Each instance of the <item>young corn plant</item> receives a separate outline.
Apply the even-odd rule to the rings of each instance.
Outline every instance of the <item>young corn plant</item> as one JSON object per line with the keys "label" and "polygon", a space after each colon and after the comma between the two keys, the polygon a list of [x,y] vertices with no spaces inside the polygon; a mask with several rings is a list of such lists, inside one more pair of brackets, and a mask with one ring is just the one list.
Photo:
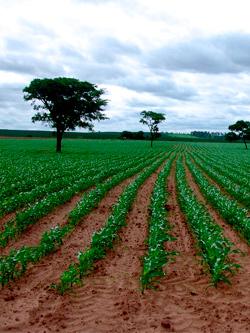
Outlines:
{"label": "young corn plant", "polygon": [[[6,214],[27,206],[49,195],[59,191],[66,187],[70,184],[76,184],[79,179],[85,179],[106,169],[110,164],[110,160],[98,161],[92,161],[91,163],[87,163],[79,167],[75,167],[74,172],[72,172],[71,168],[65,170],[59,174],[59,172],[56,173],[57,177],[56,179],[54,174],[52,178],[48,182],[44,184],[40,184],[34,185],[33,189],[29,191],[22,191],[17,193],[13,196],[7,197],[0,200],[0,217]],[[113,159],[112,164],[120,165],[124,161],[120,159]]]}
{"label": "young corn plant", "polygon": [[105,182],[98,185],[92,190],[85,194],[69,215],[67,223],[63,227],[57,226],[44,233],[38,245],[33,247],[29,247],[25,246],[18,250],[11,250],[9,255],[1,258],[0,263],[0,283],[4,285],[18,277],[26,271],[28,263],[35,263],[45,256],[59,248],[62,243],[65,236],[74,230],[77,224],[81,222],[82,218],[88,214],[91,210],[95,208],[108,191],[125,179],[130,177],[139,172],[146,166],[151,165],[159,165],[166,158],[166,154],[161,154],[160,158],[153,157],[153,158],[146,160],[146,159],[141,163],[129,169],[130,163],[125,163],[123,168],[119,173],[105,181]]}
{"label": "young corn plant", "polygon": [[166,203],[168,194],[167,191],[166,180],[169,175],[174,156],[166,162],[166,164],[159,174],[151,197],[149,227],[147,244],[148,242],[148,252],[143,259],[143,266],[140,279],[142,288],[142,290],[149,288],[154,287],[159,278],[165,275],[163,268],[176,252],[167,252],[164,246],[166,241],[171,241],[175,239],[169,232],[171,227],[167,220]]}
{"label": "young corn plant", "polygon": [[78,284],[82,277],[89,273],[89,271],[93,268],[95,261],[102,259],[106,254],[107,251],[112,248],[114,242],[118,237],[118,233],[121,228],[126,225],[126,216],[133,203],[139,188],[148,177],[163,163],[163,159],[160,159],[152,164],[152,165],[142,172],[139,175],[134,181],[127,186],[119,198],[117,203],[113,206],[113,210],[102,229],[93,234],[90,247],[86,251],[78,253],[78,262],[74,264],[70,264],[69,268],[63,272],[60,278],[60,282],[56,285],[52,285],[62,294],[73,286],[73,285]]}
{"label": "young corn plant", "polygon": [[187,158],[187,164],[192,174],[204,195],[215,209],[217,209],[226,222],[234,227],[246,240],[250,245],[250,220],[247,216],[248,212],[246,209],[239,207],[236,201],[229,198],[222,193],[216,186],[212,185],[198,168],[193,164],[189,158]]}
{"label": "young corn plant", "polygon": [[99,183],[110,176],[118,174],[124,167],[134,166],[136,162],[142,163],[146,160],[145,157],[137,161],[137,159],[126,163],[118,164],[115,166],[108,167],[108,165],[102,170],[97,168],[95,176],[92,174],[82,178],[78,181],[72,184],[71,184],[69,180],[67,187],[57,192],[51,194],[40,201],[35,203],[25,210],[20,212],[11,220],[7,222],[4,226],[4,230],[0,234],[0,247],[4,247],[8,244],[9,240],[15,238],[24,231],[31,225],[35,224],[39,219],[45,216],[50,212],[57,206],[66,202],[71,199],[73,195],[90,187]]}
{"label": "young corn plant", "polygon": [[239,202],[246,206],[244,207],[250,208],[250,187],[248,181],[248,185],[242,178],[242,182],[237,180],[241,178],[235,172],[234,175],[226,171],[227,167],[219,168],[215,165],[211,165],[208,161],[204,161],[196,157],[195,161],[198,166],[214,180],[220,185],[233,197]]}
{"label": "young corn plant", "polygon": [[232,249],[233,244],[228,239],[223,236],[222,228],[214,222],[203,204],[199,202],[189,186],[186,179],[185,170],[181,159],[177,159],[176,178],[178,193],[178,199],[182,210],[186,216],[188,224],[194,236],[201,251],[201,253],[204,263],[206,263],[210,273],[212,282],[216,286],[221,281],[230,283],[229,275],[235,273],[240,266],[238,264],[231,262],[229,255],[236,251]]}

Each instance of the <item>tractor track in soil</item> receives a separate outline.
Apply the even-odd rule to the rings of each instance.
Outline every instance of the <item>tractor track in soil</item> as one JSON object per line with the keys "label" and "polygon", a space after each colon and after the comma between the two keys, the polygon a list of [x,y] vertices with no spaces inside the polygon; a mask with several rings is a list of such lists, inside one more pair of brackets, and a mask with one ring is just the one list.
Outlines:
{"label": "tractor track in soil", "polygon": [[[213,218],[216,223],[220,225],[223,229],[224,236],[230,240],[231,242],[235,244],[236,248],[241,250],[242,252],[250,254],[249,249],[249,247],[243,237],[241,236],[228,224],[226,222],[220,215],[218,211],[210,204],[202,193],[198,185],[195,181],[186,163],[184,163],[185,170],[188,183],[191,188],[199,201],[204,205],[212,218]],[[238,257],[241,255],[239,254],[236,256]]]}
{"label": "tractor track in soil", "polygon": [[[237,247],[248,252],[247,256],[238,256],[238,260],[245,260],[239,273],[232,278],[232,285],[219,284],[217,288],[210,285],[209,275],[205,273],[192,234],[178,205],[174,162],[167,184],[169,195],[167,203],[168,219],[173,228],[170,233],[177,239],[166,243],[166,249],[180,252],[173,261],[167,264],[165,269],[166,275],[160,282],[157,290],[146,290],[143,295],[140,290],[139,278],[141,271],[140,257],[144,255],[147,248],[144,241],[147,236],[147,222],[149,215],[148,207],[157,173],[152,174],[140,188],[133,206],[127,217],[127,226],[123,228],[119,234],[120,238],[105,258],[96,264],[94,272],[85,278],[82,286],[74,288],[70,293],[60,296],[48,288],[49,284],[59,278],[60,272],[67,267],[70,260],[74,260],[77,249],[82,249],[90,242],[91,234],[102,226],[111,209],[112,205],[121,191],[120,185],[109,192],[97,208],[85,218],[82,226],[67,239],[61,249],[46,258],[39,264],[30,268],[25,276],[0,292],[2,296],[0,300],[1,310],[0,332],[37,333],[62,332],[73,333],[123,333],[127,332],[150,333],[176,332],[189,333],[219,333],[223,332],[230,333],[249,332],[250,320],[250,286],[248,282],[250,271],[248,247],[231,228],[220,219],[216,212],[209,211],[217,222],[223,227],[228,238],[232,240]],[[205,204],[205,200],[188,173],[188,181],[200,201]]]}
{"label": "tractor track in soil", "polygon": [[188,183],[199,201],[207,208],[208,212],[215,222],[222,227],[224,236],[230,240],[241,253],[237,253],[231,254],[230,258],[235,262],[241,265],[241,267],[235,275],[230,277],[232,285],[219,284],[217,288],[210,288],[205,301],[207,305],[202,317],[206,320],[207,324],[201,331],[208,332],[218,332],[222,331],[229,332],[248,332],[250,322],[249,318],[250,312],[250,289],[248,279],[249,281],[250,267],[250,249],[245,240],[229,225],[225,221],[220,215],[209,203],[203,195],[199,187],[196,183],[191,173],[186,164],[184,164]]}
{"label": "tractor track in soil", "polygon": [[83,286],[75,288],[72,293],[61,299],[61,303],[54,308],[53,317],[50,321],[46,321],[48,331],[55,332],[60,324],[60,332],[67,332],[71,333],[76,332],[135,332],[140,331],[141,324],[137,324],[137,319],[142,307],[148,300],[142,298],[140,289],[139,280],[141,269],[140,257],[145,253],[146,247],[144,241],[147,236],[147,229],[148,207],[150,201],[150,197],[159,169],[158,172],[153,173],[144,183],[139,189],[138,194],[132,208],[127,217],[127,224],[119,233],[120,238],[115,244],[113,250],[109,251],[107,255],[104,259],[97,262],[94,272],[84,279]]}
{"label": "tractor track in soil", "polygon": [[175,175],[176,167],[176,162],[174,162],[168,179],[167,186],[169,194],[167,204],[168,212],[167,217],[172,229],[170,232],[177,240],[166,243],[166,250],[171,251],[178,251],[178,254],[174,257],[174,261],[167,264],[165,270],[167,275],[160,282],[156,291],[152,291],[148,290],[145,294],[148,300],[151,305],[147,314],[148,320],[152,317],[151,329],[145,330],[145,332],[181,332],[189,333],[200,332],[201,327],[206,324],[201,318],[199,313],[193,305],[193,299],[192,295],[196,295],[203,294],[209,284],[209,277],[204,273],[204,269],[200,262],[200,258],[197,254],[196,244],[186,221],[185,217],[178,204],[177,192]]}
{"label": "tractor track in soil", "polygon": [[250,212],[249,208],[244,205],[245,204],[239,201],[232,195],[220,184],[215,180],[205,171],[199,166],[193,158],[191,158],[192,163],[195,165],[204,176],[210,184],[216,187],[221,193],[223,195],[229,199],[236,202],[239,207],[239,208],[243,208],[249,211],[247,215],[250,217]]}
{"label": "tractor track in soil", "polygon": [[[93,210],[86,217],[82,219],[82,223],[78,224],[75,229],[65,240],[62,246],[55,252],[45,257],[38,263],[29,267],[25,275],[0,291],[1,296],[0,301],[1,312],[0,319],[0,332],[16,332],[20,333],[37,332],[48,332],[45,324],[47,312],[53,311],[52,307],[63,298],[50,290],[50,284],[59,279],[61,272],[67,268],[70,262],[76,261],[76,255],[79,250],[82,250],[90,244],[92,234],[101,228],[112,209],[113,204],[115,203],[125,187],[136,177],[132,176],[110,190],[99,204],[97,208]],[[45,307],[46,311],[38,311]],[[36,313],[40,313],[38,318]]]}
{"label": "tractor track in soil", "polygon": [[53,211],[37,221],[35,224],[31,225],[21,234],[15,239],[10,240],[7,245],[4,249],[0,249],[0,255],[7,255],[12,248],[17,249],[23,246],[33,246],[37,245],[43,233],[53,227],[57,225],[62,226],[67,222],[67,218],[69,213],[76,205],[80,200],[86,191],[75,195],[66,203],[62,205],[57,206]]}

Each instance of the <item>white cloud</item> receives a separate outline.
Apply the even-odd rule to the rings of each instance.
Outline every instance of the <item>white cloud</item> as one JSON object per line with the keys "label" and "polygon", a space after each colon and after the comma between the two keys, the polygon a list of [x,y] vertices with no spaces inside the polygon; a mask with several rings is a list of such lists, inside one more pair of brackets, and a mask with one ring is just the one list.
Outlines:
{"label": "white cloud", "polygon": [[144,128],[138,122],[140,110],[147,108],[166,112],[167,121],[162,130],[175,131],[186,131],[194,129],[225,130],[230,123],[240,118],[250,119],[250,57],[250,29],[249,12],[250,6],[247,0],[218,1],[182,0],[94,0],[21,0],[0,1],[1,10],[0,22],[0,128],[43,128],[42,125],[31,123],[32,110],[29,104],[23,101],[22,88],[36,77],[71,76],[96,83],[107,89],[107,96],[110,101],[107,111],[110,120],[96,124],[96,130],[139,130]]}

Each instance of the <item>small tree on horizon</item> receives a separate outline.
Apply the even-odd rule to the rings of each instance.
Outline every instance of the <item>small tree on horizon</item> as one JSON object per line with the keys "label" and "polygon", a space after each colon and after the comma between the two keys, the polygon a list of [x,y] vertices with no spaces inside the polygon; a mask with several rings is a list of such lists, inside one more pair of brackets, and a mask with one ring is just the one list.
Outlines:
{"label": "small tree on horizon", "polygon": [[80,81],[73,78],[58,77],[53,79],[43,78],[45,79],[34,79],[28,86],[23,89],[24,94],[24,98],[26,101],[30,101],[35,111],[39,111],[32,118],[32,122],[39,121],[49,123],[51,127],[56,129],[57,142],[56,145],[56,152],[61,153],[61,143],[64,132],[68,130],[75,130],[76,127],[87,128],[92,131],[94,126],[92,123],[95,120],[103,120],[108,118],[103,114],[104,108],[107,104],[107,100],[100,98],[104,93],[104,89],[98,89],[97,85],[84,81]]}
{"label": "small tree on horizon", "polygon": [[239,140],[239,139],[238,135],[234,132],[231,131],[231,132],[226,133],[225,136],[225,140],[230,141],[228,142],[232,142],[238,140]]}
{"label": "small tree on horizon", "polygon": [[159,129],[158,125],[163,121],[166,119],[164,114],[151,111],[147,111],[145,110],[140,113],[141,117],[140,122],[141,123],[148,126],[150,134],[151,148],[153,145],[153,140],[160,136]]}
{"label": "small tree on horizon", "polygon": [[247,145],[246,140],[250,139],[250,122],[248,121],[240,120],[233,124],[228,127],[228,129],[232,132],[227,133],[225,137],[226,139],[230,141],[233,137],[234,141],[236,139],[242,139],[245,145],[246,149],[248,149]]}

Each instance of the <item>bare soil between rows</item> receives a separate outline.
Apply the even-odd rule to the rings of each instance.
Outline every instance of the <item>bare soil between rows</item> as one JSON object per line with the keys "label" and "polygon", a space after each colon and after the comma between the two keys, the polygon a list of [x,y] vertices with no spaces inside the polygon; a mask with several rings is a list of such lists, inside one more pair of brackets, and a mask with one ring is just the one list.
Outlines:
{"label": "bare soil between rows", "polygon": [[[34,224],[29,226],[24,232],[19,235],[14,239],[10,240],[5,248],[0,248],[0,255],[8,255],[11,249],[18,249],[24,246],[34,246],[38,244],[42,234],[46,231],[51,230],[49,229],[58,225],[62,226],[67,222],[68,214],[76,205],[80,200],[83,195],[86,191],[75,195],[66,203],[57,207],[50,213],[44,217],[40,219]],[[16,214],[12,214],[13,218]]]}
{"label": "bare soil between rows", "polygon": [[[102,226],[127,181],[111,190],[96,209],[86,217],[81,225],[65,242],[62,248],[28,270],[27,274],[14,283],[0,291],[0,332],[31,333],[67,332],[72,333],[85,333],[166,332],[194,333],[199,332],[250,332],[250,259],[249,247],[211,209],[210,213],[225,230],[225,235],[233,240],[236,246],[246,252],[245,256],[236,256],[243,268],[232,279],[232,285],[221,284],[216,288],[210,285],[209,275],[205,272],[193,236],[179,207],[177,198],[174,163],[167,185],[169,193],[167,205],[169,222],[173,226],[171,233],[176,237],[175,241],[166,244],[167,250],[175,250],[180,253],[165,267],[166,275],[160,282],[157,290],[148,290],[142,295],[139,280],[141,269],[141,258],[147,250],[145,239],[147,235],[148,206],[157,174],[156,172],[142,185],[132,208],[127,217],[127,226],[123,228],[119,234],[120,238],[105,259],[98,262],[93,272],[84,279],[82,286],[76,287],[69,293],[63,296],[58,295],[49,288],[50,283],[57,281],[62,270],[68,266],[69,260],[75,260],[75,253],[89,244],[93,232]],[[189,181],[201,201],[204,200],[188,175]]]}

